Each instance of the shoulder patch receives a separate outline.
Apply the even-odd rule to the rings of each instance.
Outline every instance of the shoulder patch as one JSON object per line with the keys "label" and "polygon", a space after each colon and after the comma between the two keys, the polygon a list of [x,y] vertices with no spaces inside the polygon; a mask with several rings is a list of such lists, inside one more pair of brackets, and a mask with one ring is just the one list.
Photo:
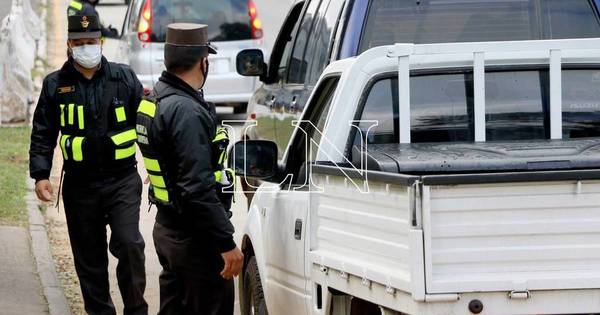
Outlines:
{"label": "shoulder patch", "polygon": [[59,94],[63,94],[68,93],[75,92],[75,86],[67,86],[65,87],[60,87],[58,88],[58,92]]}

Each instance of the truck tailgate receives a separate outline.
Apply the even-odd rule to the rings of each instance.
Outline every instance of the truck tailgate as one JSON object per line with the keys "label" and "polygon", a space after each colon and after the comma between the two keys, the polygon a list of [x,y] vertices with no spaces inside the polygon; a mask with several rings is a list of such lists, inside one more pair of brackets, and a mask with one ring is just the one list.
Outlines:
{"label": "truck tailgate", "polygon": [[424,239],[426,292],[430,294],[493,291],[513,291],[600,288],[600,181],[564,181],[451,185],[424,185],[422,195],[422,211]]}

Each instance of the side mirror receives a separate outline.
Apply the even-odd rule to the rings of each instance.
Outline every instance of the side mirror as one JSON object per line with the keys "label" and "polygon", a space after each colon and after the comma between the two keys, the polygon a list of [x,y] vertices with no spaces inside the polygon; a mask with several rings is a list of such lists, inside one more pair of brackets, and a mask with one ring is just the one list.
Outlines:
{"label": "side mirror", "polygon": [[265,76],[267,67],[264,61],[264,57],[263,52],[259,49],[246,49],[239,52],[236,59],[236,68],[238,73],[243,76],[256,76],[263,77]]}
{"label": "side mirror", "polygon": [[229,154],[229,167],[234,168],[236,175],[251,178],[266,180],[276,177],[278,173],[278,151],[277,146],[273,141],[259,140],[243,140],[236,143]]}

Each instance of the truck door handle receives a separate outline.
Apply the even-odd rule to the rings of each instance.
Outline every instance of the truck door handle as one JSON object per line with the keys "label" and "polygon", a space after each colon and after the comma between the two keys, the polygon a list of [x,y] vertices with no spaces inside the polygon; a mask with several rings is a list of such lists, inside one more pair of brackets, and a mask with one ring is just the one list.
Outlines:
{"label": "truck door handle", "polygon": [[270,100],[266,102],[266,104],[272,112],[275,103],[276,97],[274,96],[272,96]]}
{"label": "truck door handle", "polygon": [[302,226],[303,222],[301,219],[297,219],[295,223],[294,236],[295,239],[297,240],[301,240],[302,236]]}
{"label": "truck door handle", "polygon": [[291,113],[295,113],[297,110],[297,98],[298,97],[294,96],[291,103],[290,107],[290,111]]}

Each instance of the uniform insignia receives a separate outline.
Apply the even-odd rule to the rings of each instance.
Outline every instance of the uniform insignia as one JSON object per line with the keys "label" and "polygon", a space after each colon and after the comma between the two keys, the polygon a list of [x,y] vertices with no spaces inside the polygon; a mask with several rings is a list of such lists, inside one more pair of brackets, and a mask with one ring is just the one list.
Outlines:
{"label": "uniform insignia", "polygon": [[82,19],[81,24],[83,28],[87,28],[88,27],[90,22],[87,20],[87,16],[83,16]]}
{"label": "uniform insignia", "polygon": [[65,87],[59,87],[58,89],[58,93],[61,94],[70,93],[75,91],[75,87],[73,86],[67,86]]}

